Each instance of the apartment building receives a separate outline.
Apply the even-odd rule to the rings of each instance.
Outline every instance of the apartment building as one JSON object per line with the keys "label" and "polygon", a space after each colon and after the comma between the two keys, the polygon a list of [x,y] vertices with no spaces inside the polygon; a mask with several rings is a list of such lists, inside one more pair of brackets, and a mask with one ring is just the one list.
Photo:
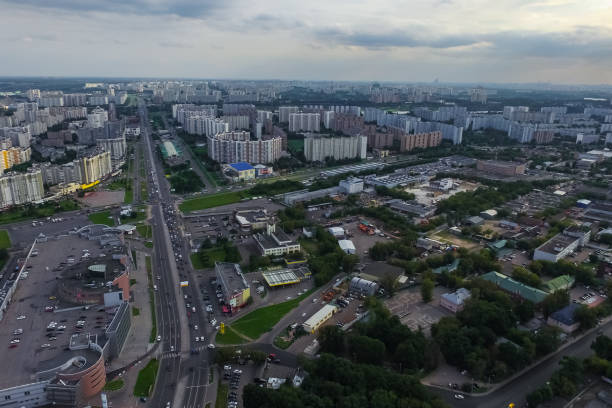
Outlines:
{"label": "apartment building", "polygon": [[19,205],[39,201],[43,199],[44,195],[44,191],[42,174],[39,168],[25,173],[12,173],[6,174],[0,177],[0,208],[5,208],[14,205]]}
{"label": "apartment building", "polygon": [[81,173],[81,184],[87,186],[98,182],[105,177],[109,175],[112,171],[111,153],[108,151],[103,151],[101,152],[97,152],[89,156],[78,159]]}
{"label": "apartment building", "polygon": [[98,106],[91,113],[87,115],[88,127],[93,128],[102,128],[108,120],[108,112]]}
{"label": "apartment building", "polygon": [[289,116],[289,131],[294,132],[306,131],[307,132],[320,132],[320,113],[290,113]]}
{"label": "apartment building", "polygon": [[272,163],[280,158],[282,151],[282,139],[279,137],[270,137],[259,140],[250,140],[250,132],[240,131],[227,132],[212,136],[207,136],[208,148],[208,156],[212,159],[221,163],[226,163],[245,162],[253,164],[262,163]]}
{"label": "apartment building", "polygon": [[435,147],[440,145],[442,141],[442,132],[438,131],[431,132],[410,134],[403,134],[399,136],[400,148],[400,152],[404,152],[411,151],[416,148],[424,148]]}
{"label": "apartment building", "polygon": [[308,161],[324,161],[326,157],[332,157],[338,160],[350,158],[356,158],[365,159],[367,150],[367,136],[363,135],[332,137],[329,135],[324,135],[306,134],[304,141],[304,152],[305,156]]}
{"label": "apartment building", "polygon": [[288,123],[289,121],[289,115],[291,114],[298,113],[298,109],[299,110],[297,106],[283,106],[279,107],[279,122],[282,123]]}
{"label": "apartment building", "polygon": [[4,149],[0,150],[0,174],[14,166],[19,164],[24,163],[29,161],[31,157],[31,148],[29,147],[24,148],[20,147],[11,147]]}

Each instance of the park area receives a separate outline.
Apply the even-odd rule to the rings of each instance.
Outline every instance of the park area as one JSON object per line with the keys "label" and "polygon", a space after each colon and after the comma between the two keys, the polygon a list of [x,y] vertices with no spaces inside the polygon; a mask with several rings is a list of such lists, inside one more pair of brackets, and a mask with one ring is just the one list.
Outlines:
{"label": "park area", "polygon": [[294,299],[284,302],[257,309],[240,318],[230,325],[226,327],[225,334],[218,333],[216,337],[216,342],[221,345],[240,344],[249,341],[255,340],[265,333],[271,331],[276,324],[289,312],[299,305],[300,302],[311,294],[311,290]]}
{"label": "park area", "polygon": [[97,224],[101,224],[109,226],[114,226],[115,224],[114,218],[111,216],[110,211],[107,210],[89,214],[88,218],[92,223]]}

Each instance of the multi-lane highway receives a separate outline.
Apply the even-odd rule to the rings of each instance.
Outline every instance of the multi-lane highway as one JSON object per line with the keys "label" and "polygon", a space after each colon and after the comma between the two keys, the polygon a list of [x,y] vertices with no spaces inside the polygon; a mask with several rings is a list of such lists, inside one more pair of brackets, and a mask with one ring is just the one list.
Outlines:
{"label": "multi-lane highway", "polygon": [[169,402],[175,407],[193,408],[202,406],[207,397],[209,378],[209,358],[212,352],[206,347],[207,341],[195,342],[195,337],[211,337],[213,329],[209,326],[195,284],[180,289],[179,281],[195,282],[188,262],[189,250],[185,242],[180,235],[180,222],[163,169],[154,150],[146,107],[141,101],[142,135],[147,165],[147,178],[149,185],[154,243],[153,274],[158,286],[156,294],[156,308],[158,315],[158,330],[162,344],[162,354],[158,380],[150,404],[155,407],[164,406]]}

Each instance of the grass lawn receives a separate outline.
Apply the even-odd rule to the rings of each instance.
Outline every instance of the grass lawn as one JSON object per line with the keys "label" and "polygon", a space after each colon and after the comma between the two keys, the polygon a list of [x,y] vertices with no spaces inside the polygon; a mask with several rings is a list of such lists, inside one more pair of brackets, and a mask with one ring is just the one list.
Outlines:
{"label": "grass lawn", "polygon": [[124,198],[124,204],[131,204],[133,201],[133,192],[131,188],[126,188]]}
{"label": "grass lawn", "polygon": [[187,213],[193,211],[205,209],[234,203],[238,202],[244,198],[248,197],[248,193],[237,191],[232,192],[228,192],[205,196],[187,200],[180,204],[179,208],[182,212]]}
{"label": "grass lawn", "polygon": [[231,325],[231,328],[241,334],[255,340],[265,333],[271,330],[280,320],[284,316],[298,305],[301,301],[312,293],[312,290],[294,299],[281,303],[261,308],[251,312],[239,319]]}
{"label": "grass lawn", "polygon": [[137,397],[149,397],[150,394],[154,385],[159,366],[159,361],[156,359],[151,359],[147,365],[139,372],[136,383],[134,387],[134,395]]}
{"label": "grass lawn", "polygon": [[103,389],[106,391],[116,391],[121,389],[124,385],[125,384],[123,379],[118,379],[107,382]]}
{"label": "grass lawn", "polygon": [[150,239],[152,236],[152,229],[151,225],[145,224],[138,224],[137,226],[136,224],[136,229],[139,235],[144,239]]}
{"label": "grass lawn", "polygon": [[114,226],[115,222],[113,217],[111,217],[110,211],[106,210],[108,211],[104,211],[93,213],[88,215],[89,220],[93,223],[96,224],[103,224],[109,226]]}
{"label": "grass lawn", "polygon": [[227,407],[228,399],[228,393],[229,389],[228,385],[223,383],[220,380],[218,384],[217,397],[215,403],[215,408],[225,408]]}
{"label": "grass lawn", "polygon": [[149,341],[149,343],[153,343],[156,341],[157,333],[157,326],[155,304],[155,297],[153,287],[152,264],[150,255],[145,257],[145,262],[149,283],[149,287],[150,309],[152,322],[152,326]]}
{"label": "grass lawn", "polygon": [[146,241],[144,244],[145,247],[150,249],[153,248],[154,245],[152,241]]}
{"label": "grass lawn", "polygon": [[222,248],[212,248],[204,251],[209,257],[209,261],[207,263],[203,263],[198,253],[191,253],[190,258],[194,269],[201,269],[210,268],[214,267],[215,262],[225,262],[226,251]]}
{"label": "grass lawn", "polygon": [[225,330],[225,334],[220,334],[220,332],[217,332],[216,339],[216,343],[220,345],[231,345],[242,344],[246,342],[246,340],[235,332],[230,326],[226,326]]}
{"label": "grass lawn", "polygon": [[135,316],[139,316],[140,314],[140,309],[137,307],[133,306],[132,309],[132,315]]}
{"label": "grass lawn", "polygon": [[7,230],[0,230],[0,248],[9,248],[12,246],[10,238]]}

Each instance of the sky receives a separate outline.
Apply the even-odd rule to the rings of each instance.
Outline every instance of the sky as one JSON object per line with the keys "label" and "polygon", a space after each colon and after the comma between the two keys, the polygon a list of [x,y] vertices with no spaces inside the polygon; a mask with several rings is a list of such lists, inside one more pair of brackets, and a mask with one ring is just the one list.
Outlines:
{"label": "sky", "polygon": [[545,82],[572,84],[612,84],[612,0],[255,0],[0,0],[0,75],[272,79],[393,81],[448,82],[516,83]]}

